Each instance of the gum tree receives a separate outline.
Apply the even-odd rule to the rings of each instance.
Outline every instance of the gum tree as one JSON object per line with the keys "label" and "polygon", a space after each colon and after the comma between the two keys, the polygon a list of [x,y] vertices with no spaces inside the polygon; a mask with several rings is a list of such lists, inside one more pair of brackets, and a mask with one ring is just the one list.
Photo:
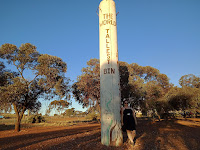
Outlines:
{"label": "gum tree", "polygon": [[75,98],[78,102],[82,104],[83,107],[95,107],[96,109],[96,110],[100,111],[100,105],[99,107],[100,101],[100,71],[99,60],[97,59],[90,59],[87,63],[88,66],[82,69],[82,75],[78,76],[77,82],[73,84],[72,89],[73,87],[73,94]]}
{"label": "gum tree", "polygon": [[174,110],[199,110],[200,106],[200,89],[198,88],[194,88],[185,86],[181,88],[179,87],[175,87],[171,88],[167,94],[165,95],[166,99],[170,105],[173,111]]}
{"label": "gum tree", "polygon": [[[3,87],[8,85],[11,84],[12,79],[18,75],[16,72],[12,72],[11,70],[6,69],[6,68],[3,62],[0,62],[0,89]],[[5,113],[10,112],[12,111],[12,107],[11,104],[7,103],[6,103],[1,100],[0,103],[0,112],[4,112]]]}
{"label": "gum tree", "polygon": [[[121,102],[125,99],[130,101],[132,107],[136,108],[141,108],[145,112],[148,110],[155,110],[160,114],[165,107],[165,102],[163,99],[164,96],[169,90],[173,85],[169,83],[169,79],[167,75],[163,74],[157,69],[150,66],[141,66],[135,63],[129,64],[126,62],[119,62],[120,83],[121,97]],[[77,81],[73,86],[73,94],[76,100],[80,103],[85,107],[92,106],[95,110],[99,110],[100,90],[100,86],[99,59],[90,59],[87,63],[87,67],[82,69],[82,74],[78,77]]]}
{"label": "gum tree", "polygon": [[[13,106],[17,119],[15,126],[15,131],[20,131],[20,125],[24,112],[29,109],[29,110],[36,111],[41,107],[41,103],[38,100],[38,98],[50,99],[56,96],[64,99],[68,99],[69,88],[68,84],[70,80],[66,78],[65,75],[67,68],[66,63],[62,61],[62,59],[58,57],[45,54],[41,54],[37,51],[35,46],[29,43],[25,43],[27,44],[22,44],[19,48],[12,44],[3,44],[0,48],[0,57],[5,60],[6,60],[8,64],[13,65],[17,71],[19,75],[11,80],[10,83],[5,86],[2,86],[0,92],[0,102],[11,104]],[[28,78],[27,71],[32,74]]]}
{"label": "gum tree", "polygon": [[52,110],[53,108],[57,110],[59,113],[59,114],[63,114],[61,113],[67,108],[68,108],[70,103],[64,100],[56,100],[52,101],[49,105],[49,109]]}
{"label": "gum tree", "polygon": [[179,80],[179,84],[183,87],[185,86],[195,88],[200,88],[200,77],[196,76],[192,74],[190,74],[182,76]]}

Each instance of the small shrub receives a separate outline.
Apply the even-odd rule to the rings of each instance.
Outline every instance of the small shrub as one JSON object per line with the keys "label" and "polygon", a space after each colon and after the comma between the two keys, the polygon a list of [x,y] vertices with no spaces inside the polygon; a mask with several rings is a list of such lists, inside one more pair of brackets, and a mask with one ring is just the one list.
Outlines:
{"label": "small shrub", "polygon": [[45,122],[45,118],[43,117],[41,116],[43,115],[32,115],[34,116],[30,116],[27,120],[28,123],[38,123]]}
{"label": "small shrub", "polygon": [[99,116],[99,115],[94,112],[90,113],[86,116],[86,120],[87,119],[94,121],[97,121]]}

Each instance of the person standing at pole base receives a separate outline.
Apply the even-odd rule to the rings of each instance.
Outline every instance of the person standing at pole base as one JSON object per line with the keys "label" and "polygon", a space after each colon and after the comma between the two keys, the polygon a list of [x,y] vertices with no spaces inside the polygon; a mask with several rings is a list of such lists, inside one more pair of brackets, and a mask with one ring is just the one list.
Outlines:
{"label": "person standing at pole base", "polygon": [[126,99],[123,103],[123,107],[121,109],[121,116],[122,128],[123,132],[127,132],[128,138],[130,144],[133,145],[135,144],[136,130],[137,121],[136,118],[134,110],[130,107],[129,108],[128,102]]}

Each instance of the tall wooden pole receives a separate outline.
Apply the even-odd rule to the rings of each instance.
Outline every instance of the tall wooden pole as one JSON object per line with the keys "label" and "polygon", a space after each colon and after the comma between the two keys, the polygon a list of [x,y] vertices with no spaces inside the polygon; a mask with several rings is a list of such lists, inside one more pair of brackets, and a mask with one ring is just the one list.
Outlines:
{"label": "tall wooden pole", "polygon": [[117,33],[116,13],[115,2],[112,0],[102,0],[99,6],[99,23],[100,55],[100,83],[101,115],[101,144],[109,146],[120,146],[123,142],[123,138],[121,129],[120,104],[121,99],[120,86],[119,68],[118,61],[118,56]]}

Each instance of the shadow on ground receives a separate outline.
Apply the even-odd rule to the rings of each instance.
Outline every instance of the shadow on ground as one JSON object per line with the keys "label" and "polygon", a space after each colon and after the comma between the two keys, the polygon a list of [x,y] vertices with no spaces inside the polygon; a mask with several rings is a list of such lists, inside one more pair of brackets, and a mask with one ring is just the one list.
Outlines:
{"label": "shadow on ground", "polygon": [[69,129],[59,130],[47,132],[38,133],[26,134],[12,136],[10,137],[0,138],[0,144],[2,149],[16,149],[21,148],[32,145],[53,139],[57,139],[68,136],[88,132],[95,130],[100,129],[100,126],[98,125],[94,126],[87,127],[89,126],[82,127],[80,127]]}
{"label": "shadow on ground", "polygon": [[[98,150],[102,149],[107,150],[123,150],[130,149],[125,142],[122,146],[117,148],[115,147],[109,147],[105,146],[100,143],[101,137],[100,128],[100,124],[92,125],[93,124],[81,127],[75,127],[71,129],[67,129],[47,132],[32,134],[28,134],[12,136],[10,137],[0,138],[0,144],[2,149],[63,149],[67,149],[74,150],[79,149],[84,150],[93,149]],[[183,149],[188,150],[197,150],[200,146],[200,135],[199,137],[200,129],[200,125],[196,125],[194,122],[191,126],[191,121],[179,120],[172,120],[156,122],[151,122],[150,120],[142,118],[144,119],[138,119],[137,134],[137,138],[135,146],[131,149],[138,150],[166,150],[170,149],[177,150]],[[127,139],[127,136],[128,135],[124,134],[124,143]],[[184,121],[184,125],[180,124],[181,123],[177,121]]]}
{"label": "shadow on ground", "polygon": [[192,125],[186,122],[192,122],[188,120],[184,120],[184,125],[179,124],[177,119],[172,119],[174,120],[169,120],[167,121],[163,120],[159,122],[152,122],[148,120],[139,120],[139,122],[137,130],[137,139],[136,146],[135,150],[138,146],[138,149],[143,150],[154,150],[152,149],[158,150],[163,149],[161,150],[166,150],[170,149],[177,150],[181,149],[196,150],[200,147],[200,135],[199,137],[200,130],[200,126],[198,126],[194,124],[191,126]]}
{"label": "shadow on ground", "polygon": [[15,125],[10,125],[0,124],[0,131],[11,130],[15,129]]}

